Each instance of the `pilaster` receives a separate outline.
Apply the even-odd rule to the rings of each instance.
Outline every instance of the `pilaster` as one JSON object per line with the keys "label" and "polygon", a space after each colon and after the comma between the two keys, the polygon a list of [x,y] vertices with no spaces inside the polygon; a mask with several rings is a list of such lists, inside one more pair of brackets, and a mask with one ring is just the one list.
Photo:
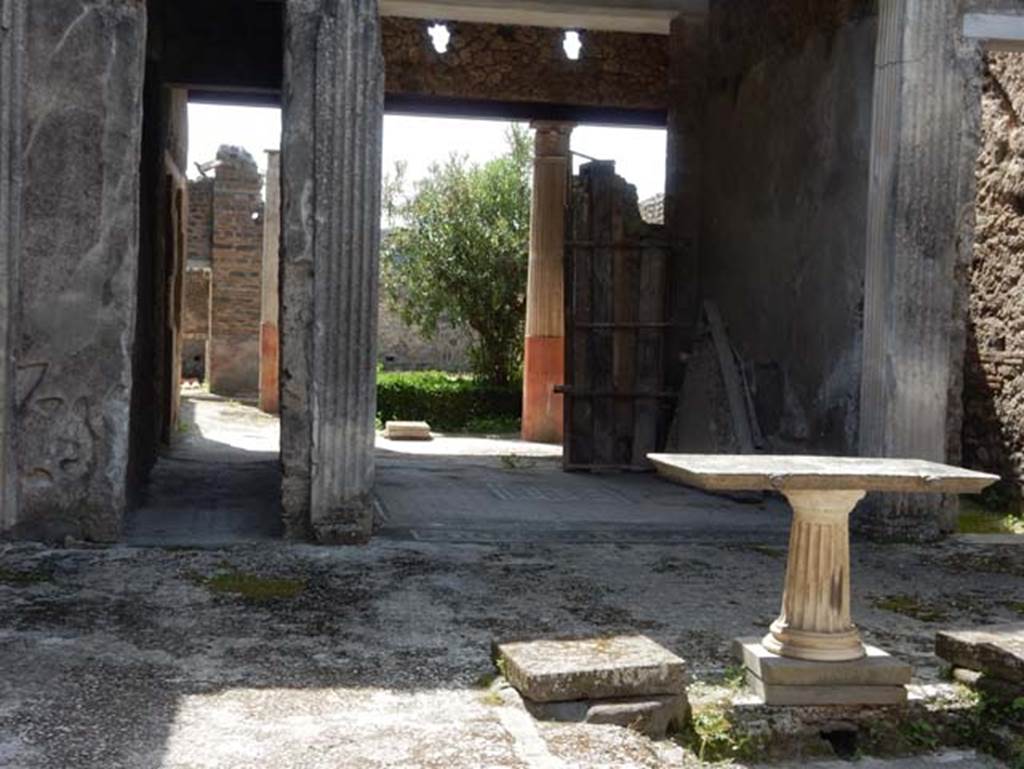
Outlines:
{"label": "pilaster", "polygon": [[[954,0],[881,0],[876,54],[865,284],[863,368],[860,405],[860,449],[861,455],[946,460],[948,419],[956,343],[962,339],[963,316],[956,309],[956,269],[966,213],[970,212],[976,144],[964,138],[968,122],[966,76],[959,54],[959,8]],[[939,534],[942,500],[920,496],[905,495],[872,500],[856,524],[882,536],[929,538]]]}
{"label": "pilaster", "polygon": [[376,0],[288,0],[286,7],[284,117],[282,152],[282,423],[283,501],[290,534],[310,532],[321,542],[353,543],[368,540],[372,524],[371,494],[374,472],[376,335],[384,65],[380,47],[379,18]]}
{"label": "pilaster", "polygon": [[0,0],[0,535],[13,529],[18,520],[17,489],[13,451],[14,377],[12,342],[14,335],[15,307],[12,288],[15,284],[20,216],[21,173],[18,161],[21,138],[21,92],[20,87],[24,38],[24,4],[15,0]]}

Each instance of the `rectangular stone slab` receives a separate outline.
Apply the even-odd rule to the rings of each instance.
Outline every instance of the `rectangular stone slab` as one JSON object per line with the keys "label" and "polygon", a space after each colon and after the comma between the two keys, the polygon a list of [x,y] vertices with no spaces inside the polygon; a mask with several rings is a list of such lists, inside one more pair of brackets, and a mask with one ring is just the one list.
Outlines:
{"label": "rectangular stone slab", "polygon": [[648,458],[662,475],[672,480],[711,491],[764,490],[857,490],[892,492],[977,493],[998,480],[998,476],[922,460],[902,459],[773,455],[715,455],[649,454]]}
{"label": "rectangular stone slab", "polygon": [[855,685],[845,686],[835,685],[795,686],[767,684],[747,670],[747,683],[767,705],[782,706],[878,705],[897,705],[907,701],[907,689],[903,686],[869,686]]}
{"label": "rectangular stone slab", "polygon": [[936,654],[954,666],[983,672],[993,677],[1017,683],[1024,683],[1024,622],[1004,625],[987,626],[969,630],[947,631],[939,632],[936,637]]}
{"label": "rectangular stone slab", "polygon": [[525,697],[536,702],[552,702],[684,693],[686,684],[685,662],[654,641],[642,636],[616,636],[590,639],[518,641],[495,644],[495,659],[510,684]]}
{"label": "rectangular stone slab", "polygon": [[876,647],[865,645],[867,656],[859,660],[839,662],[814,662],[783,657],[772,653],[765,649],[760,638],[739,638],[734,643],[734,650],[746,669],[767,685],[798,686],[901,686],[911,683],[912,667],[908,664],[895,659],[888,653]]}
{"label": "rectangular stone slab", "polygon": [[422,421],[388,421],[385,426],[385,437],[391,440],[432,440],[432,437],[429,424]]}

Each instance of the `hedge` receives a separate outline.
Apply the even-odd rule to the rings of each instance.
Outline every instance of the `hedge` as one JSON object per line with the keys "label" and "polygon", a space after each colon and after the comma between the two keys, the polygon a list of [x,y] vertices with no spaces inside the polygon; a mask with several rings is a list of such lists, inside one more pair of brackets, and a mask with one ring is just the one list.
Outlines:
{"label": "hedge", "polygon": [[472,377],[433,371],[416,372],[378,372],[377,385],[377,419],[382,424],[390,420],[422,420],[428,422],[433,430],[444,432],[476,432],[495,431],[496,425],[508,431],[515,431],[521,416],[522,397],[520,385],[500,387],[482,383]]}

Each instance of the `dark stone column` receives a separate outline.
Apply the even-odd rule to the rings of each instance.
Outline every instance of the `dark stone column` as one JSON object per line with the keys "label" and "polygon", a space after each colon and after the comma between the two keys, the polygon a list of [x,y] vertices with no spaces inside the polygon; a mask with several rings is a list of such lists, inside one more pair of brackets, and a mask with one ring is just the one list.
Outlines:
{"label": "dark stone column", "polygon": [[283,501],[288,531],[292,536],[313,534],[321,542],[361,543],[370,537],[372,505],[377,300],[384,67],[380,47],[379,19],[376,0],[288,0],[286,7],[284,104],[282,154],[282,427]]}
{"label": "dark stone column", "polygon": [[[960,43],[958,3],[947,0],[881,0],[876,60],[865,289],[863,372],[860,413],[860,451],[863,455],[947,460],[947,421],[952,399],[950,384],[960,382],[951,367],[962,365],[964,315],[957,298],[958,263],[963,245],[970,242],[977,132],[966,104],[969,96],[968,73]],[[887,538],[929,539],[939,534],[950,501],[928,495],[888,495],[867,501],[866,510],[852,519],[860,528]]]}
{"label": "dark stone column", "polygon": [[18,519],[15,466],[13,447],[14,372],[11,345],[14,338],[15,301],[13,291],[18,247],[20,198],[21,194],[20,155],[22,107],[21,95],[22,62],[24,42],[24,4],[13,0],[0,0],[0,535],[13,529]]}
{"label": "dark stone column", "polygon": [[672,324],[667,342],[668,357],[666,374],[668,383],[677,387],[682,382],[685,357],[691,346],[699,311],[698,265],[702,191],[703,147],[707,93],[708,46],[706,20],[680,16],[672,22],[669,44],[670,53],[665,218],[672,249],[670,273],[670,315]]}
{"label": "dark stone column", "polygon": [[56,538],[68,535],[95,540],[118,539],[126,497],[139,238],[139,177],[146,24],[146,4],[121,0],[33,0],[25,6],[25,109],[21,147],[24,177],[19,248],[16,437],[21,500],[19,536]]}

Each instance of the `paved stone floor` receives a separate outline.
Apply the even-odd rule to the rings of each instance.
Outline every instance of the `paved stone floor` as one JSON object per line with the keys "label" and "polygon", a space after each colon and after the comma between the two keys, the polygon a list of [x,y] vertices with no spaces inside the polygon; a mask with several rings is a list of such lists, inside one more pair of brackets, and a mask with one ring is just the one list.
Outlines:
{"label": "paved stone floor", "polygon": [[[394,767],[565,769],[700,766],[694,754],[675,741],[656,743],[621,727],[535,723],[510,694],[490,687],[492,639],[643,633],[686,659],[697,691],[720,691],[732,668],[731,639],[761,634],[777,612],[783,576],[785,515],[778,502],[744,504],[693,494],[651,478],[565,476],[542,451],[489,440],[431,444],[410,458],[403,447],[381,445],[384,531],[364,548],[324,548],[273,541],[275,422],[227,401],[198,398],[185,402],[193,427],[159,467],[149,503],[131,523],[132,543],[154,542],[177,547],[48,548],[29,544],[0,544],[0,768],[136,769]],[[854,545],[854,612],[868,640],[915,664],[914,696],[930,704],[955,695],[954,685],[943,682],[932,642],[937,629],[1020,620],[1024,590],[1024,548],[1010,544],[958,541],[932,546]],[[864,763],[871,769],[996,767],[983,757],[945,753],[908,762]],[[249,537],[265,541],[217,548]],[[814,767],[805,757],[793,766]]]}
{"label": "paved stone floor", "polygon": [[[376,496],[380,536],[400,540],[489,543],[518,542],[662,542],[741,541],[782,544],[786,541],[789,513],[782,501],[752,495],[743,503],[674,485],[651,474],[610,474],[564,473],[560,467],[560,447],[492,436],[440,436],[429,442],[390,441],[379,436]],[[141,546],[221,546],[273,540],[282,534],[279,519],[278,420],[248,405],[189,389],[182,401],[182,430],[155,467],[144,504],[127,517],[126,542]]]}
{"label": "paved stone floor", "polygon": [[[277,543],[212,550],[137,548],[51,549],[30,545],[0,545],[0,766],[22,769],[61,767],[145,768],[246,767],[670,767],[698,765],[692,754],[673,742],[655,743],[619,727],[535,723],[485,687],[493,670],[488,651],[492,638],[643,633],[687,659],[694,679],[712,681],[727,672],[731,638],[762,633],[777,610],[784,565],[781,548],[743,544],[467,544],[376,541],[365,548],[329,548]],[[942,689],[932,638],[940,627],[1009,621],[1017,617],[1024,588],[1024,549],[947,544],[929,547],[856,546],[854,611],[869,639],[914,664],[921,691]]]}

